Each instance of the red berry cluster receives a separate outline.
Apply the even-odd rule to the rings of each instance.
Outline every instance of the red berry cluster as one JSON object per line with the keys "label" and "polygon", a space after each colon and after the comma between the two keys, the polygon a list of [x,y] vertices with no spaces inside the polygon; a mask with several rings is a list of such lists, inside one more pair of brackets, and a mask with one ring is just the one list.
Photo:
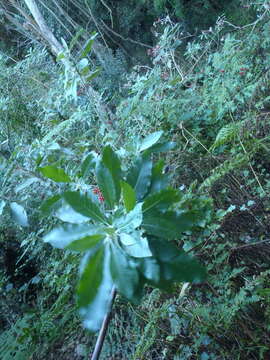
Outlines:
{"label": "red berry cluster", "polygon": [[104,202],[105,199],[104,198],[100,189],[98,188],[100,187],[96,187],[93,189],[93,193],[97,195],[98,197],[99,202]]}
{"label": "red berry cluster", "polygon": [[[239,73],[240,76],[244,76],[246,73],[247,70],[248,72],[248,68],[242,67],[238,70],[240,70]],[[224,69],[220,69],[219,71],[220,73],[224,73],[226,71]]]}
{"label": "red berry cluster", "polygon": [[239,75],[244,76],[242,75],[246,75],[245,74],[248,69],[244,67],[240,68],[240,70]]}

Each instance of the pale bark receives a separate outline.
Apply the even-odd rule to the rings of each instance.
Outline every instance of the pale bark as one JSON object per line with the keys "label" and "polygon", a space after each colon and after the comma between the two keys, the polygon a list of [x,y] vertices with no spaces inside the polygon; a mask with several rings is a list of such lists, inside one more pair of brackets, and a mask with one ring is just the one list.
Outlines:
{"label": "pale bark", "polygon": [[53,52],[56,55],[63,51],[63,47],[60,42],[56,39],[54,35],[47,25],[34,0],[24,0],[32,15],[34,19],[39,27],[41,31],[43,36],[50,45]]}
{"label": "pale bark", "polygon": [[[25,30],[25,25],[36,33],[37,40],[41,40],[47,44],[52,52],[57,56],[59,53],[64,52],[64,48],[55,36],[51,30],[48,26],[44,18],[39,9],[35,0],[23,0],[32,15],[30,17],[22,8],[19,3],[19,1],[14,0],[0,1],[2,8],[7,19],[13,23],[21,33]],[[107,122],[109,120],[114,122],[114,116],[105,104],[102,102],[100,94],[96,91],[90,86],[88,86],[88,94],[91,99],[95,105],[96,112],[100,120]],[[21,24],[17,20],[15,16],[11,16],[14,14],[8,7],[8,4],[12,5],[15,10],[23,16],[25,24]],[[97,57],[101,60],[102,58],[101,53],[104,46],[96,43],[93,47],[93,51],[95,52]],[[62,61],[65,66],[75,67],[69,59],[63,57]]]}

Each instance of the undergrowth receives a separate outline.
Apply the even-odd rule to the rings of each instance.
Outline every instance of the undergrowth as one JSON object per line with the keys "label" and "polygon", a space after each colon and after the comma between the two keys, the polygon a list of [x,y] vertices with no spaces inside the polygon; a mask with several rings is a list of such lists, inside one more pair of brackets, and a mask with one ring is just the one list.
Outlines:
{"label": "undergrowth", "polygon": [[[221,16],[213,27],[200,33],[187,44],[183,24],[174,23],[169,17],[160,20],[156,43],[149,53],[149,64],[140,64],[132,69],[116,83],[112,79],[105,85],[97,78],[93,85],[103,96],[102,100],[110,100],[109,109],[115,116],[104,116],[97,111],[84,83],[79,78],[76,96],[66,96],[64,72],[59,63],[55,64],[42,48],[31,49],[25,59],[12,64],[4,54],[0,60],[1,93],[0,102],[0,200],[1,286],[0,349],[3,359],[86,359],[92,351],[96,338],[81,327],[72,293],[77,275],[78,257],[71,252],[61,254],[41,241],[43,235],[59,222],[40,209],[44,199],[67,189],[65,184],[56,184],[41,176],[36,168],[47,165],[59,166],[75,179],[77,189],[85,190],[87,181],[93,182],[91,176],[81,177],[80,165],[91,151],[101,152],[103,145],[110,144],[127,165],[136,153],[139,140],[155,130],[164,130],[166,138],[177,142],[177,149],[164,156],[166,171],[170,173],[174,186],[183,192],[184,200],[195,208],[204,202],[206,207],[209,201],[214,204],[214,211],[207,210],[205,221],[192,231],[187,231],[176,243],[205,264],[208,271],[208,280],[201,284],[176,284],[173,293],[168,294],[146,287],[144,301],[137,308],[117,297],[101,359],[167,359],[178,360],[269,359],[270,282],[269,207],[270,178],[269,145],[269,49],[269,6],[251,3],[242,10],[250,23],[233,24]],[[23,206],[30,220],[30,227],[17,226],[8,205],[11,201]],[[114,75],[121,73],[117,67]]]}

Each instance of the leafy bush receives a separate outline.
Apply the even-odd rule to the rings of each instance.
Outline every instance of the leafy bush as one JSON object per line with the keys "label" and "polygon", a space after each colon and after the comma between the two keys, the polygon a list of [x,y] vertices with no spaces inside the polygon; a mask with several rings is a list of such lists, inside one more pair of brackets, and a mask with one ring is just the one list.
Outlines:
{"label": "leafy bush", "polygon": [[[109,145],[105,147],[100,159],[95,159],[91,153],[82,164],[81,174],[85,176],[90,169],[96,164],[95,176],[98,186],[92,190],[98,195],[98,202],[106,204],[101,209],[89,191],[83,194],[73,191],[67,191],[62,195],[63,200],[57,196],[50,199],[44,204],[44,208],[53,208],[59,218],[64,221],[72,224],[56,228],[45,236],[45,241],[58,248],[65,248],[85,253],[81,263],[79,284],[77,288],[78,302],[85,326],[91,330],[98,330],[110,304],[110,292],[114,286],[123,295],[129,300],[136,303],[142,296],[142,290],[145,282],[165,290],[170,289],[173,281],[197,281],[204,278],[203,268],[193,260],[163,239],[174,240],[181,233],[188,230],[203,220],[203,213],[196,209],[180,208],[178,204],[182,198],[179,191],[168,187],[168,176],[162,173],[163,165],[161,161],[154,166],[150,158],[150,154],[172,148],[172,143],[157,143],[162,133],[158,132],[150,135],[142,141],[138,149],[140,154],[128,170],[123,174],[120,161]],[[60,169],[49,166],[40,168],[42,174],[57,182],[71,182],[71,178]]]}
{"label": "leafy bush", "polygon": [[[109,248],[122,261],[112,266],[113,282],[121,293],[131,300],[145,282],[145,295],[137,306],[117,296],[103,357],[165,359],[263,359],[269,357],[269,210],[269,66],[269,9],[267,3],[241,2],[245,6],[235,10],[239,3],[234,1],[228,7],[229,17],[220,17],[215,25],[191,38],[184,23],[174,24],[175,3],[158,1],[150,7],[144,2],[145,13],[130,12],[131,2],[122,7],[120,22],[126,23],[128,33],[132,27],[138,29],[137,39],[141,39],[139,25],[127,23],[133,17],[150,25],[160,10],[172,17],[161,17],[152,28],[157,42],[148,52],[147,66],[134,60],[138,65],[127,74],[125,82],[105,84],[106,74],[101,72],[90,85],[106,93],[93,99],[84,86],[83,74],[74,70],[79,63],[80,51],[70,51],[71,43],[64,53],[73,69],[52,63],[46,52],[37,47],[29,52],[25,59],[16,63],[1,58],[2,111],[0,118],[1,155],[0,170],[0,251],[1,321],[2,333],[0,339],[1,353],[10,358],[34,357],[40,359],[78,357],[88,357],[96,337],[80,328],[72,292],[77,280],[77,268],[80,262],[80,253],[69,249],[61,253],[42,241],[42,237],[63,248],[68,238],[70,246],[90,246],[87,238],[70,237],[66,229],[102,229],[88,238],[99,243],[86,252],[95,250],[92,260]],[[191,216],[190,226],[184,232],[180,225],[171,242],[166,242],[161,229],[152,234],[152,220],[145,224],[144,208],[151,199],[159,199],[158,208],[152,212],[166,223],[164,214],[174,217]],[[193,265],[195,255],[205,264],[208,276],[204,283],[173,283],[185,273],[171,271],[182,253]],[[104,225],[80,213],[82,202],[91,203],[108,223],[115,216],[114,224]],[[137,258],[128,252],[135,244],[130,233],[136,234],[143,232],[144,251],[152,251],[152,256]],[[149,139],[148,134],[163,129],[165,138],[176,142],[176,151],[157,153],[159,132]],[[144,194],[134,200],[136,172],[143,165],[142,178],[148,183]],[[86,308],[91,299],[83,297],[86,287],[82,283],[94,263],[88,261],[79,281],[79,299]],[[135,220],[122,240],[111,230],[132,215]],[[176,258],[164,263],[163,254],[167,254],[170,247]],[[162,293],[151,286],[168,286],[172,292]],[[150,188],[153,179],[163,186],[163,190]],[[165,268],[170,277],[160,285]],[[124,275],[130,277],[134,286],[127,286]],[[120,188],[115,176],[121,167]],[[112,69],[116,79],[122,65]],[[104,237],[110,237],[112,244],[106,248]],[[79,224],[63,224],[71,221],[86,221]],[[94,276],[97,289],[101,277]],[[92,63],[82,62],[80,70]],[[161,269],[161,278],[153,277],[157,272]],[[102,20],[110,21],[107,11]],[[193,12],[202,13],[201,5]],[[128,273],[122,272],[122,266],[128,268]],[[144,147],[149,140],[151,148]],[[167,188],[169,182],[174,186]]]}

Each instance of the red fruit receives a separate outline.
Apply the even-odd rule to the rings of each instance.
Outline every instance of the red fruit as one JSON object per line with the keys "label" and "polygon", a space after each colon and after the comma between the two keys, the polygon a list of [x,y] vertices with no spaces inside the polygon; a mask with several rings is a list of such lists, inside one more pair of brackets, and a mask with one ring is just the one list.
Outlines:
{"label": "red fruit", "polygon": [[222,69],[221,68],[220,72],[223,73],[226,71]]}
{"label": "red fruit", "polygon": [[240,73],[239,71],[239,75],[241,75],[241,76],[245,75],[245,72],[241,71]]}
{"label": "red fruit", "polygon": [[241,70],[239,71],[246,71],[248,69],[243,67],[239,69]]}

